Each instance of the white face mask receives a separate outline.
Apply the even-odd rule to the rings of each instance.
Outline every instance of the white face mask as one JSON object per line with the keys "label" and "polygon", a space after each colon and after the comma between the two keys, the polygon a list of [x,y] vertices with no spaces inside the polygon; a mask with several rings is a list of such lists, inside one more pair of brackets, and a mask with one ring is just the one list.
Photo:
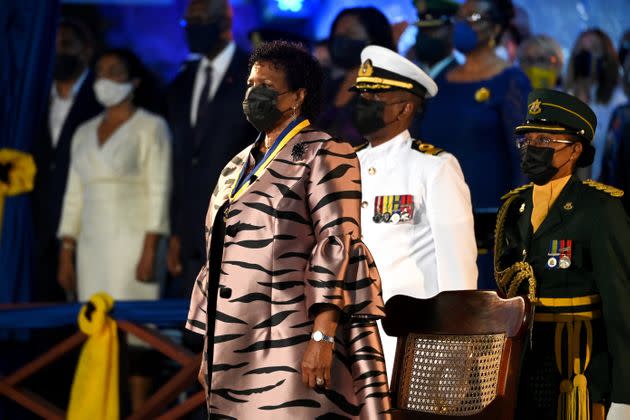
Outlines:
{"label": "white face mask", "polygon": [[128,97],[133,90],[134,86],[131,82],[123,83],[115,82],[109,79],[99,78],[94,83],[93,87],[97,100],[105,107],[111,107],[120,103]]}

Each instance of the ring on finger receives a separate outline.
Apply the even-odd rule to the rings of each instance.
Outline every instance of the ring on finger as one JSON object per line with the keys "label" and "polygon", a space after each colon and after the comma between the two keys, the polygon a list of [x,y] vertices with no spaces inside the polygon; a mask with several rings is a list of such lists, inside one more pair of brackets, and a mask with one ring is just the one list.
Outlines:
{"label": "ring on finger", "polygon": [[325,382],[323,378],[319,377],[317,377],[316,380],[316,385],[319,386],[323,386]]}

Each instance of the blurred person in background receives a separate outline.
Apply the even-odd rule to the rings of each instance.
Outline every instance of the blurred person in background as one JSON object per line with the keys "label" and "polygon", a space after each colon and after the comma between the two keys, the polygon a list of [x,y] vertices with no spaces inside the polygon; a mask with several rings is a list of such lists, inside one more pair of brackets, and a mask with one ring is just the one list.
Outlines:
{"label": "blurred person in background", "polygon": [[57,234],[66,184],[70,157],[71,140],[78,126],[101,112],[102,107],[95,98],[93,87],[94,77],[89,67],[93,52],[93,38],[87,27],[81,21],[61,20],[56,36],[56,51],[53,72],[54,81],[50,92],[49,105],[34,142],[32,151],[37,167],[37,171],[33,193],[33,206],[35,242],[34,274],[32,278],[33,301],[40,302],[65,301],[73,296],[67,296],[56,280],[59,249]]}
{"label": "blurred person in background", "polygon": [[419,20],[416,24],[418,30],[413,52],[415,60],[432,79],[436,80],[449,71],[458,64],[453,53],[453,30],[452,19],[457,12],[459,6],[456,2],[448,0],[415,0],[414,4],[417,10]]}
{"label": "blurred person in background", "polygon": [[237,48],[232,35],[232,10],[227,0],[191,0],[182,21],[190,51],[199,55],[198,59],[187,62],[170,86],[167,95],[167,118],[173,137],[173,193],[171,203],[171,223],[172,233],[169,243],[167,263],[171,276],[164,293],[167,298],[189,298],[192,290],[198,269],[205,259],[204,218],[208,203],[208,193],[212,191],[222,169],[230,159],[247,145],[255,133],[242,114],[242,97],[247,77],[247,53]]}
{"label": "blurred person in background", "polygon": [[561,84],[561,76],[563,69],[564,61],[562,49],[558,42],[551,37],[543,34],[530,37],[523,41],[518,50],[518,60],[520,68],[525,72],[529,79],[533,88],[545,88],[554,89]]}
{"label": "blurred person in background", "polygon": [[[450,70],[438,83],[439,93],[427,104],[425,112],[412,134],[416,139],[428,139],[451,153],[459,160],[467,183],[470,189],[475,217],[476,236],[480,250],[478,259],[480,288],[493,288],[492,259],[489,252],[492,242],[493,222],[481,221],[492,217],[504,192],[519,184],[522,179],[519,167],[519,154],[513,142],[513,130],[526,113],[527,95],[531,89],[527,76],[518,68],[514,67],[496,55],[495,48],[504,31],[514,14],[512,2],[508,0],[466,0],[459,9],[454,28],[454,47],[467,56],[465,63]],[[480,230],[483,225],[488,228]]]}
{"label": "blurred person in background", "polygon": [[[87,301],[93,294],[103,291],[109,294],[116,300],[149,300],[158,298],[159,286],[155,280],[158,240],[169,232],[168,213],[170,189],[171,144],[168,127],[162,118],[144,109],[138,102],[143,90],[154,90],[142,80],[146,70],[136,55],[128,50],[114,49],[103,53],[96,65],[96,80],[93,86],[97,99],[106,110],[79,127],[72,140],[70,168],[58,236],[62,241],[59,257],[58,281],[66,291],[78,293],[79,301]],[[146,357],[147,350],[130,339],[129,354],[131,404],[134,411],[140,407],[150,392],[151,358]]]}
{"label": "blurred person in background", "polygon": [[363,48],[369,45],[378,45],[396,51],[392,27],[386,17],[377,9],[373,7],[343,9],[337,16],[333,22],[329,42],[329,52],[333,67],[339,70],[338,75],[333,70],[332,79],[326,81],[324,89],[324,109],[317,122],[318,126],[335,136],[340,137],[354,145],[362,143],[362,138],[352,121],[352,110],[356,102],[357,94],[349,90],[354,84],[360,64],[360,55]]}
{"label": "blurred person in background", "polygon": [[[607,127],[614,109],[626,100],[622,88],[619,83],[619,58],[611,40],[605,32],[598,28],[594,28],[582,32],[577,38],[570,55],[565,82],[565,90],[587,103],[594,112],[602,127]],[[601,175],[606,133],[606,128],[595,133],[594,146],[597,152],[590,170],[590,176],[594,179],[599,179]],[[589,170],[586,168],[579,173],[583,177],[589,177]]]}
{"label": "blurred person in background", "polygon": [[[607,133],[603,161],[601,178],[602,182],[612,185],[626,191],[630,191],[630,100],[614,109]],[[630,54],[626,53],[619,56],[623,58],[622,85],[628,99],[630,96]],[[630,215],[630,194],[625,194],[622,198],[626,212]]]}
{"label": "blurred person in background", "polygon": [[518,50],[522,42],[531,36],[531,32],[529,16],[525,9],[517,5],[514,5],[514,16],[510,21],[503,34],[496,48],[496,54],[503,59],[512,65],[516,63],[518,56]]}

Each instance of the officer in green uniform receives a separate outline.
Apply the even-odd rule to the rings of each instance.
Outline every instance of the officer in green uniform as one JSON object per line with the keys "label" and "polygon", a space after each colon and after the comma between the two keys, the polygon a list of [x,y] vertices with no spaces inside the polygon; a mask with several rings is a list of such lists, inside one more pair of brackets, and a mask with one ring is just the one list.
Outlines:
{"label": "officer in green uniform", "polygon": [[533,182],[506,194],[497,218],[495,250],[495,275],[499,288],[505,295],[528,294],[535,306],[535,320],[521,375],[517,407],[518,419],[603,419],[607,409],[607,420],[630,419],[630,222],[619,199],[624,191],[591,180],[581,181],[575,174],[576,168],[590,166],[595,152],[592,145],[597,119],[588,106],[573,96],[553,90],[539,89],[529,94],[527,121],[515,130],[521,155],[521,169]]}

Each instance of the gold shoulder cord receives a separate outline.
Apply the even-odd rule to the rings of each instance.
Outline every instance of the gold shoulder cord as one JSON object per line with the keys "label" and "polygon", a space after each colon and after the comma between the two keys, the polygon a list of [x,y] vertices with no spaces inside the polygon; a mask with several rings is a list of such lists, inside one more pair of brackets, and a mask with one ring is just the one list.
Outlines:
{"label": "gold shoulder cord", "polygon": [[495,231],[494,264],[494,271],[495,277],[499,290],[503,292],[506,297],[510,298],[516,296],[521,283],[527,279],[528,285],[528,297],[533,303],[536,298],[536,282],[534,272],[532,266],[528,263],[524,261],[517,262],[503,270],[499,265],[500,256],[503,249],[502,245],[504,240],[504,227],[508,211],[512,203],[518,196],[518,193],[509,197],[500,209],[497,216],[497,221]]}

